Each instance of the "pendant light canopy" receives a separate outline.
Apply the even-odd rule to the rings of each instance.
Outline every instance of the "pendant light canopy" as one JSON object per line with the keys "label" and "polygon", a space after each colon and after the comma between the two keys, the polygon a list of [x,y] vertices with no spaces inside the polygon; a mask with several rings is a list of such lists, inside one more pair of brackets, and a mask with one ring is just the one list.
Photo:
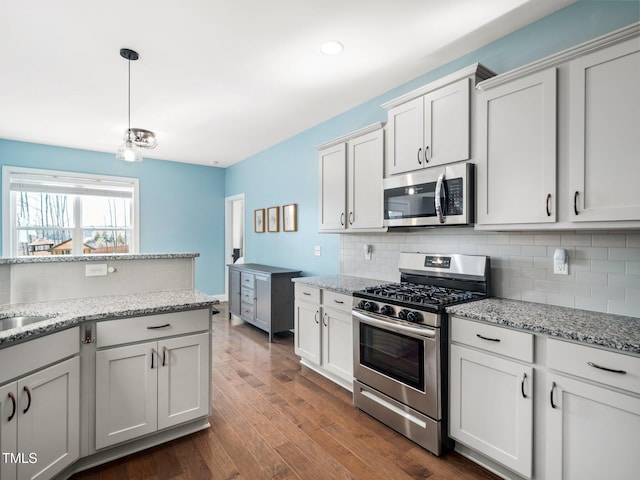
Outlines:
{"label": "pendant light canopy", "polygon": [[128,128],[125,132],[123,140],[125,142],[117,149],[116,158],[122,160],[132,162],[142,161],[142,154],[141,152],[143,148],[150,149],[155,148],[157,144],[157,140],[154,133],[148,130],[131,127],[131,61],[136,61],[139,57],[138,53],[131,49],[123,48],[120,51],[120,55],[128,61]]}

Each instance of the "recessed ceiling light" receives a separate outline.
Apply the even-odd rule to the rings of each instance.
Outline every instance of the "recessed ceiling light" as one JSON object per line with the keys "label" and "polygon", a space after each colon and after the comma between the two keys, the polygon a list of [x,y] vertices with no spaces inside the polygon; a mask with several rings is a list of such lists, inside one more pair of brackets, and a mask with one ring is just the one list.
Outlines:
{"label": "recessed ceiling light", "polygon": [[324,55],[336,55],[341,53],[344,49],[343,44],[337,41],[327,41],[322,44],[320,48],[320,52]]}

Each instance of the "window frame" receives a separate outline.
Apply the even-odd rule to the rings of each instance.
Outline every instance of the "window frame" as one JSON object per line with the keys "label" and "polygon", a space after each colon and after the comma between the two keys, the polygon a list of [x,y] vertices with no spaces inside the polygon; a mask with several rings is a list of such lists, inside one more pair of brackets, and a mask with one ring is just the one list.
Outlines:
{"label": "window frame", "polygon": [[[11,186],[12,180],[21,175],[35,175],[44,177],[59,178],[64,177],[65,180],[77,180],[78,186],[83,185],[104,186],[105,183],[116,183],[131,187],[132,191],[131,227],[131,240],[128,254],[138,254],[140,249],[139,234],[140,223],[139,194],[139,179],[132,177],[122,177],[57,170],[52,170],[10,166],[2,166],[2,249],[3,257],[17,257],[17,243],[15,242],[17,233],[16,220],[16,203],[11,193]],[[80,232],[86,229],[78,222],[80,211],[76,208],[81,199],[76,195],[74,209],[74,230]],[[70,255],[84,255],[82,246],[83,242],[76,245],[76,252]]]}

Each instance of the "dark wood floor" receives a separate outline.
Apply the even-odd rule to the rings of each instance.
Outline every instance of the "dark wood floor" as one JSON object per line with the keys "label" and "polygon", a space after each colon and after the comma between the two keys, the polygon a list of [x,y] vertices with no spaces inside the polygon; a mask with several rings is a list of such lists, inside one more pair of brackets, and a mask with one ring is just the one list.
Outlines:
{"label": "dark wood floor", "polygon": [[499,478],[453,452],[437,458],[352,406],[351,394],[315,373],[301,366],[293,351],[293,339],[291,335],[276,336],[273,344],[269,344],[266,333],[242,322],[228,320],[226,304],[221,304],[219,315],[214,316],[211,428],[75,475],[73,480],[170,479],[198,480],[209,479],[300,479],[304,480],[355,479],[378,480],[428,479],[432,480],[495,479]]}

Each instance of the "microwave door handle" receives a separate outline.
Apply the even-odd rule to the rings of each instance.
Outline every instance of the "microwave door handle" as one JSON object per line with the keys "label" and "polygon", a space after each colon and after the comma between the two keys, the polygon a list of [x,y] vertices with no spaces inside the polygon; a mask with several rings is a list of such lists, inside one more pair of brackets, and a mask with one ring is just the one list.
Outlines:
{"label": "microwave door handle", "polygon": [[438,177],[436,185],[434,203],[435,201],[435,209],[438,219],[440,223],[444,223],[445,219],[443,214],[441,200],[441,195],[443,186],[444,178],[444,173],[441,173]]}

